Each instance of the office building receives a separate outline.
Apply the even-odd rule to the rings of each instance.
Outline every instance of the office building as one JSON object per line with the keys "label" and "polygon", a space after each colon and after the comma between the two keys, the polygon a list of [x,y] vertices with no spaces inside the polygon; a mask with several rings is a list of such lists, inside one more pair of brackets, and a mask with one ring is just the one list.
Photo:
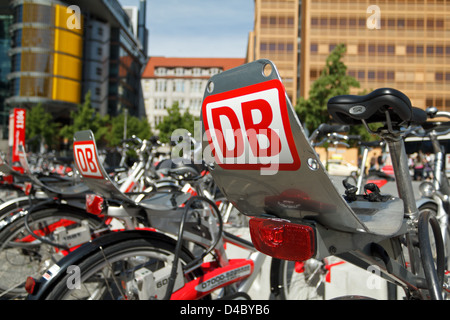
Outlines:
{"label": "office building", "polygon": [[268,58],[275,63],[282,79],[288,95],[292,101],[296,101],[298,94],[298,89],[299,27],[300,5],[301,1],[297,0],[255,0],[254,30],[249,34],[249,38],[247,54],[247,61],[249,62],[264,58]]}
{"label": "office building", "polygon": [[167,114],[167,108],[172,106],[177,101],[183,113],[187,108],[190,114],[199,117],[205,88],[210,77],[220,72],[236,67],[245,63],[245,58],[179,58],[157,57],[150,57],[147,65],[142,75],[142,85],[144,92],[144,97],[146,112],[149,122],[154,130]]}
{"label": "office building", "polygon": [[[381,0],[377,1],[361,0],[255,0],[255,27],[249,38],[248,60],[252,61],[261,58],[267,58],[273,61],[279,69],[289,95],[295,104],[296,95],[307,98],[313,81],[318,78],[328,56],[337,44],[344,43],[348,49],[342,61],[347,65],[347,72],[360,82],[361,87],[350,92],[356,94],[369,91],[380,87],[392,87],[402,91],[410,97],[413,105],[423,108],[433,105],[443,110],[450,110],[450,6],[450,2],[437,0]],[[288,59],[282,60],[280,56],[289,57],[280,53],[281,49],[295,47],[296,42],[301,46]],[[289,39],[289,47],[283,43]],[[297,11],[301,18],[297,19]],[[300,76],[295,78],[296,72]]]}
{"label": "office building", "polygon": [[430,0],[384,0],[375,2],[366,0],[352,1],[302,0],[302,65],[300,88],[301,94],[307,98],[311,82],[318,77],[328,54],[338,43],[346,43],[347,52],[343,60],[348,68],[348,73],[356,78],[361,83],[361,89],[352,90],[355,94],[363,89],[367,91],[381,87],[393,87],[403,92],[410,97],[413,105],[423,108],[433,105],[443,110],[450,109],[450,17],[450,2]]}
{"label": "office building", "polygon": [[92,106],[102,114],[116,115],[126,109],[133,115],[144,116],[144,111],[140,81],[141,70],[146,61],[145,50],[133,30],[129,18],[117,0],[97,0],[93,1],[83,0],[60,1],[52,0],[11,0],[9,4],[9,16],[13,18],[9,29],[11,46],[8,51],[11,65],[8,75],[10,91],[3,107],[4,113],[8,108],[17,107],[31,108],[40,103],[59,120],[67,121],[71,110],[84,101],[85,94],[90,91]]}

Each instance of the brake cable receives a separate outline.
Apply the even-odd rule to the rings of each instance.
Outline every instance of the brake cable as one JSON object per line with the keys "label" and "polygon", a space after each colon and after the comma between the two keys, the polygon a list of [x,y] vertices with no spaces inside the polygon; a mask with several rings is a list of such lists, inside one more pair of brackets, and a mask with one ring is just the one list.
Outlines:
{"label": "brake cable", "polygon": [[165,295],[163,299],[165,300],[169,300],[172,293],[177,275],[177,269],[179,257],[181,251],[182,245],[182,236],[184,232],[184,227],[186,218],[190,208],[195,200],[204,201],[211,205],[215,212],[216,212],[219,225],[218,237],[217,237],[212,245],[199,256],[185,266],[187,268],[198,263],[215,248],[221,239],[221,235],[223,231],[223,223],[222,218],[216,204],[208,198],[201,196],[192,196],[186,204],[183,212],[179,229],[179,233],[178,240],[176,245],[174,258],[171,271],[169,278],[168,285]]}

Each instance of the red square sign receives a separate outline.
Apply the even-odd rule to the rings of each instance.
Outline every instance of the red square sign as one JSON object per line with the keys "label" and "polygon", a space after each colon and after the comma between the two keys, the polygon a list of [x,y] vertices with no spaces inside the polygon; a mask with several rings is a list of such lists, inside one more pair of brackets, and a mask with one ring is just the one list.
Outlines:
{"label": "red square sign", "polygon": [[281,170],[296,170],[300,168],[300,159],[297,152],[290,125],[284,88],[281,82],[276,79],[206,97],[203,102],[202,109],[203,120],[210,148],[217,164],[225,169],[252,170],[268,169]]}

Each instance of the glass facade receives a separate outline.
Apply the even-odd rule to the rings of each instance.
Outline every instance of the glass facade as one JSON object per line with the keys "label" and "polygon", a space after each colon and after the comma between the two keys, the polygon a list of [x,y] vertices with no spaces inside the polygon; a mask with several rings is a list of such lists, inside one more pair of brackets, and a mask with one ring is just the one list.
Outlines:
{"label": "glass facade", "polygon": [[303,70],[301,83],[302,95],[307,96],[312,82],[318,77],[327,57],[336,44],[345,43],[347,50],[344,61],[348,68],[348,74],[354,76],[361,84],[361,89],[355,89],[353,93],[358,93],[364,89],[368,91],[381,87],[393,87],[407,94],[415,106],[425,108],[432,105],[446,111],[450,110],[450,38],[450,2],[435,0],[381,0],[374,2],[368,0],[348,1],[320,0],[303,0],[304,8],[302,26],[305,31],[302,35],[302,66]]}
{"label": "glass facade", "polygon": [[286,89],[288,95],[294,102],[297,97],[297,81],[298,76],[297,72],[298,64],[298,38],[299,14],[300,0],[255,0],[255,20],[254,31],[250,33],[249,48],[247,58],[249,62],[264,58],[267,58],[273,61],[277,67]]}
{"label": "glass facade", "polygon": [[1,132],[0,137],[6,137],[8,133],[7,127],[9,116],[9,110],[5,104],[5,100],[8,96],[10,92],[8,77],[8,75],[11,71],[11,60],[8,54],[11,44],[11,39],[9,33],[9,29],[13,22],[13,15],[9,14],[0,14],[0,124],[3,132]]}
{"label": "glass facade", "polygon": [[48,101],[75,104],[80,103],[83,47],[82,28],[82,21],[80,21],[81,28],[69,28],[67,21],[72,15],[65,5],[41,2],[37,3],[24,1],[13,7],[15,20],[12,29],[12,55],[11,59],[12,63],[11,74],[11,88],[9,100],[10,104],[27,102],[31,104]]}

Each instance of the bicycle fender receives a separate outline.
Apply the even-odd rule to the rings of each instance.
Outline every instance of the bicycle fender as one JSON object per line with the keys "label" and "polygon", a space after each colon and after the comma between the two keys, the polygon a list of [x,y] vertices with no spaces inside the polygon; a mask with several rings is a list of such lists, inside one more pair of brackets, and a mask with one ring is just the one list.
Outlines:
{"label": "bicycle fender", "polygon": [[431,203],[437,206],[439,206],[438,202],[433,199],[429,198],[427,198],[423,197],[419,199],[416,201],[416,205],[418,209],[419,207],[428,203]]}
{"label": "bicycle fender", "polygon": [[80,247],[63,258],[48,269],[36,283],[38,289],[35,293],[27,295],[27,300],[43,300],[47,296],[47,292],[53,288],[68,272],[68,268],[73,265],[79,265],[80,261],[87,256],[97,253],[103,248],[105,248],[125,240],[146,238],[150,239],[154,239],[171,242],[175,245],[176,241],[169,237],[158,232],[142,230],[131,230],[127,231],[113,232],[100,237],[84,244]]}

